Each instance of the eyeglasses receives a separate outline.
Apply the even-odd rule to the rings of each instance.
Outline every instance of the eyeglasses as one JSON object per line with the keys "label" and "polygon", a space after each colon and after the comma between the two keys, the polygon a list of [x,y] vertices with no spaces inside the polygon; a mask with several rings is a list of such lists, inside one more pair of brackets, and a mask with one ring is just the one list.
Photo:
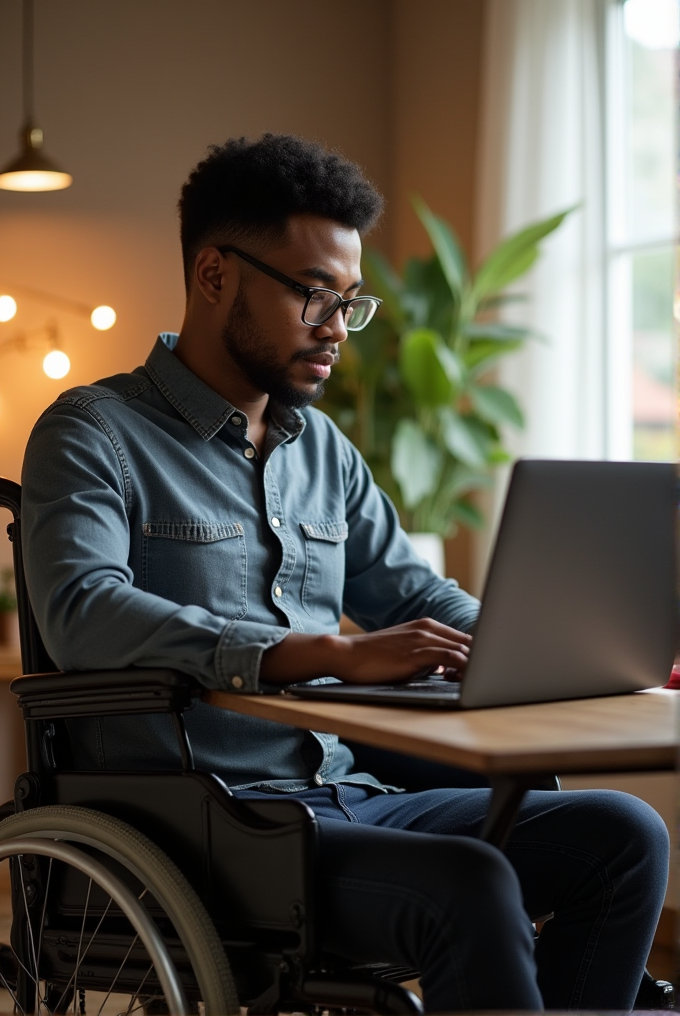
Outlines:
{"label": "eyeglasses", "polygon": [[378,297],[362,296],[344,300],[341,295],[330,289],[306,286],[254,258],[250,255],[233,246],[217,247],[219,254],[234,253],[260,271],[297,292],[306,299],[302,312],[302,322],[308,326],[315,327],[327,322],[341,308],[345,325],[348,331],[357,331],[363,329],[369,322],[382,302]]}

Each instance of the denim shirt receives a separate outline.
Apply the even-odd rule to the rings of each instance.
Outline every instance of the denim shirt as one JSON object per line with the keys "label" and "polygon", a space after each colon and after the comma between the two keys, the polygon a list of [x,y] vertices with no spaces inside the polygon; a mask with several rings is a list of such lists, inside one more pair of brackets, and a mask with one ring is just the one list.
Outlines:
{"label": "denim shirt", "polygon": [[[292,632],[337,633],[341,611],[369,631],[429,615],[466,632],[475,622],[479,603],[450,580],[439,579],[414,552],[386,495],[375,485],[362,457],[325,414],[312,408],[296,411],[270,402],[266,446],[261,458],[248,437],[248,418],[190,372],[172,353],[177,335],[160,336],[144,367],[66,392],[41,416],[29,440],[24,466],[22,511],[27,581],[36,618],[49,653],[61,669],[122,668],[132,665],[173,667],[194,676],[205,687],[250,694],[269,690],[258,681],[262,653]],[[331,780],[381,785],[368,774],[352,774],[352,753],[332,735],[308,732],[196,703],[185,716],[198,767],[217,773],[232,788],[256,786],[292,792]],[[177,751],[168,715],[71,721],[76,764],[85,768],[170,768],[177,764]]]}

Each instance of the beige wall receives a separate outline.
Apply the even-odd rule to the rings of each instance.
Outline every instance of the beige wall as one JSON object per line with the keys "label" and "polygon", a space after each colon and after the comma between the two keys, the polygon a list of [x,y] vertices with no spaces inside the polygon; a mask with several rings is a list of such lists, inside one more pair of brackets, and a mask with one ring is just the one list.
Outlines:
{"label": "beige wall", "polygon": [[[157,331],[180,326],[183,300],[175,207],[180,184],[209,144],[235,134],[256,135],[265,130],[298,132],[336,147],[360,163],[389,199],[385,224],[374,240],[401,260],[409,252],[422,250],[425,239],[409,206],[408,193],[418,190],[437,211],[451,218],[468,247],[471,242],[478,73],[483,3],[479,0],[248,0],[35,0],[36,106],[46,137],[46,151],[73,174],[75,183],[69,191],[34,195],[0,192],[0,293],[13,283],[32,286],[90,304],[109,303],[118,311],[118,324],[107,334],[94,331],[87,320],[61,313],[58,317],[73,370],[65,381],[49,381],[40,369],[44,349],[0,354],[0,473],[18,479],[24,446],[33,421],[62,389],[142,363]],[[0,164],[14,156],[20,115],[19,0],[0,0]],[[20,329],[41,325],[52,313],[38,303],[23,301],[16,319],[0,326],[0,342]],[[7,559],[8,547],[0,539],[0,561]]]}
{"label": "beige wall", "polygon": [[[342,18],[337,18],[337,3],[264,0],[246,3],[202,0],[62,0],[57,4],[36,0],[37,106],[50,154],[72,172],[75,185],[67,192],[35,195],[0,193],[0,284],[24,283],[90,303],[112,303],[120,320],[110,333],[95,333],[86,320],[60,315],[73,368],[67,384],[81,383],[141,363],[157,331],[180,327],[183,299],[175,210],[179,186],[208,144],[235,135],[288,130],[320,138],[358,160],[382,189],[388,185],[387,129],[388,125],[387,36],[383,29],[386,0],[347,0]],[[49,382],[41,372],[38,351],[28,357],[9,352],[0,357],[0,471],[17,478],[24,444],[31,422],[67,382]],[[0,0],[0,159],[12,156],[19,113],[18,79],[19,4],[14,0]],[[18,327],[42,322],[46,313],[37,305],[26,305],[22,318],[0,326],[0,341]]]}
{"label": "beige wall", "polygon": [[429,242],[412,209],[409,197],[418,192],[437,213],[451,222],[469,256],[473,255],[473,231],[482,39],[484,0],[394,0],[391,55],[393,75],[392,158],[392,200],[389,217],[391,247],[399,264],[409,255],[427,253]]}

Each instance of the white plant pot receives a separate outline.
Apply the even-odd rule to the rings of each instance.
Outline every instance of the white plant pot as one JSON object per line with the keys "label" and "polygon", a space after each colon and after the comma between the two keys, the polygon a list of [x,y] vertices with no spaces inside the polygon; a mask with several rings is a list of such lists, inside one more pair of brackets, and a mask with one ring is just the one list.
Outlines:
{"label": "white plant pot", "polygon": [[445,557],[443,537],[436,533],[421,533],[407,533],[413,548],[420,558],[426,561],[437,575],[445,578]]}

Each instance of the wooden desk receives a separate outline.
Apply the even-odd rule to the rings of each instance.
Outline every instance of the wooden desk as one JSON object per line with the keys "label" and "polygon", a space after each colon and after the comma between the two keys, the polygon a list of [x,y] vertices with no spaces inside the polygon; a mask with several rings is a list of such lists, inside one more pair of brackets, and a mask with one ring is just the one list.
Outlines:
{"label": "wooden desk", "polygon": [[212,691],[204,695],[205,701],[222,708],[299,727],[333,733],[370,745],[484,773],[495,792],[482,836],[500,847],[508,834],[525,790],[538,775],[675,769],[678,748],[677,708],[679,693],[662,689],[638,694],[490,709],[450,712],[297,700],[282,696],[244,696]]}
{"label": "wooden desk", "polygon": [[675,716],[679,693],[662,689],[644,693],[551,703],[453,712],[306,701],[280,696],[244,696],[212,691],[203,696],[207,702],[233,711],[296,726],[336,734],[371,745],[461,767],[489,775],[512,773],[574,773],[671,769],[675,768],[678,738]]}

